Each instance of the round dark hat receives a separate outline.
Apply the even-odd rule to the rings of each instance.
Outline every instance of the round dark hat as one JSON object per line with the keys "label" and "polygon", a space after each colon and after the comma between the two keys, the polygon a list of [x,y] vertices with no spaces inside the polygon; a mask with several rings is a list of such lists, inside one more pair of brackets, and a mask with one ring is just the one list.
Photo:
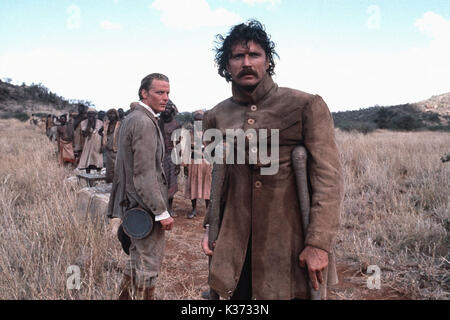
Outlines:
{"label": "round dark hat", "polygon": [[134,239],[143,239],[147,237],[151,232],[153,228],[153,221],[152,217],[149,213],[142,209],[135,208],[125,212],[124,217],[122,224],[125,234]]}

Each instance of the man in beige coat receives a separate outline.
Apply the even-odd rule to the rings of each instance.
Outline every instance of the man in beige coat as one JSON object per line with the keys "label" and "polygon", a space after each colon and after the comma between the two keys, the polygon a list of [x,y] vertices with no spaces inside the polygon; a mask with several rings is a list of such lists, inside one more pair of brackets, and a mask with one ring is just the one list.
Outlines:
{"label": "man in beige coat", "polygon": [[101,150],[102,139],[98,131],[103,127],[103,122],[97,118],[97,111],[93,108],[89,108],[87,114],[87,119],[82,121],[80,124],[82,134],[85,139],[82,152],[77,167],[80,171],[86,169],[87,172],[93,169],[99,171],[103,168],[103,158]]}
{"label": "man in beige coat", "polygon": [[159,273],[165,245],[164,234],[166,230],[172,230],[173,220],[168,211],[168,196],[167,184],[163,169],[164,141],[155,115],[165,110],[170,90],[169,79],[164,75],[156,73],[149,75],[142,80],[139,90],[140,103],[122,122],[119,137],[118,148],[112,189],[108,209],[108,218],[123,218],[125,211],[134,208],[141,208],[152,214],[155,222],[152,232],[146,238],[139,240],[131,238],[131,245],[129,249],[130,260],[124,271],[124,278],[121,284],[119,298],[124,300],[139,296],[147,300],[154,299],[155,282]]}
{"label": "man in beige coat", "polygon": [[[222,297],[236,299],[309,299],[308,277],[316,290],[323,284],[339,225],[340,208],[343,194],[342,172],[334,134],[333,121],[327,106],[321,97],[292,89],[279,87],[273,82],[275,46],[259,21],[253,21],[235,26],[226,37],[219,36],[220,47],[216,48],[216,62],[219,67],[219,74],[232,82],[232,97],[222,102],[206,113],[203,126],[205,130],[214,128],[225,134],[227,129],[256,129],[256,134],[247,135],[247,141],[257,140],[261,143],[261,129],[268,130],[268,144],[276,144],[280,155],[275,161],[279,168],[275,174],[263,175],[261,169],[267,166],[259,157],[256,164],[227,164],[221,197],[220,232],[213,248],[208,247],[207,231],[203,243],[204,252],[212,256],[209,278],[209,286]],[[308,169],[311,195],[310,223],[306,236],[302,230],[302,224],[291,155],[292,150],[299,145],[305,146],[309,153]],[[244,151],[247,159],[258,154],[258,148],[247,147]],[[270,135],[272,128],[279,131],[279,141],[274,141]]]}

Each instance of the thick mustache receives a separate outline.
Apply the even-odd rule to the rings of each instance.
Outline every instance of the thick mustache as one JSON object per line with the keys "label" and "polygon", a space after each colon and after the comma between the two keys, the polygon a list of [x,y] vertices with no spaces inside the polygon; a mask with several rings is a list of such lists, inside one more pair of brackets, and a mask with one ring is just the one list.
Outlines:
{"label": "thick mustache", "polygon": [[247,75],[250,75],[257,76],[256,72],[250,69],[246,69],[242,71],[238,74],[238,78],[241,78]]}

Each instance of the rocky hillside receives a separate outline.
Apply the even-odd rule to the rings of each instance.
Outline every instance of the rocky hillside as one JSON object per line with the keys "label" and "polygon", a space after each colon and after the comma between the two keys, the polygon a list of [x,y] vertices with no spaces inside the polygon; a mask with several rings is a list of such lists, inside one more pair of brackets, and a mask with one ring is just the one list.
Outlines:
{"label": "rocky hillside", "polygon": [[426,111],[431,111],[437,113],[441,115],[450,115],[450,93],[440,95],[431,97],[430,99],[426,100],[416,103],[416,105]]}
{"label": "rocky hillside", "polygon": [[19,118],[17,119],[25,120],[34,113],[39,114],[52,114],[59,115],[70,112],[72,110],[76,110],[79,104],[83,104],[87,106],[91,105],[90,101],[76,100],[71,100],[69,101],[58,95],[52,92],[42,84],[37,84],[25,85],[27,84],[17,85],[11,84],[9,79],[6,81],[0,81],[0,118]]}
{"label": "rocky hillside", "polygon": [[431,97],[432,98],[416,103],[391,106],[378,106],[352,111],[339,112],[333,113],[334,122],[336,127],[346,131],[354,130],[367,133],[379,129],[404,130],[408,131],[415,130],[425,130],[450,131],[450,93],[440,95]]}

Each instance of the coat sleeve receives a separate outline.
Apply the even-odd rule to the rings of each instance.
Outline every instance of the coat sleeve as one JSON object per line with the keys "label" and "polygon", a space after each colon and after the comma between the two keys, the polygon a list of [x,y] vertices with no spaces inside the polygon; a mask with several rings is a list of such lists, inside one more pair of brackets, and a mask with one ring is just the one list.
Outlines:
{"label": "coat sleeve", "polygon": [[161,185],[162,181],[158,177],[157,162],[161,162],[157,157],[157,145],[159,138],[157,129],[152,121],[145,121],[141,120],[136,123],[133,132],[131,144],[133,155],[133,180],[136,192],[142,200],[145,206],[152,211],[155,216],[159,215],[167,211],[167,208],[162,191]]}
{"label": "coat sleeve", "polygon": [[310,221],[305,241],[306,245],[317,247],[331,253],[334,242],[339,227],[340,219],[340,211],[343,193],[343,183],[342,170],[335,138],[333,120],[329,110],[326,104],[321,97],[316,95],[305,108],[303,115],[303,133],[305,145],[310,154],[308,161],[308,168],[311,187],[311,198]]}
{"label": "coat sleeve", "polygon": [[[205,131],[212,128],[215,128],[215,122],[213,118],[213,115],[211,111],[206,111],[203,117],[202,124],[203,130]],[[210,224],[210,218],[211,204],[206,212],[203,223],[203,228],[207,227],[205,226]],[[216,182],[214,179],[214,175],[212,175],[212,179],[211,186],[213,186]],[[213,169],[215,165],[216,164],[213,164]]]}

